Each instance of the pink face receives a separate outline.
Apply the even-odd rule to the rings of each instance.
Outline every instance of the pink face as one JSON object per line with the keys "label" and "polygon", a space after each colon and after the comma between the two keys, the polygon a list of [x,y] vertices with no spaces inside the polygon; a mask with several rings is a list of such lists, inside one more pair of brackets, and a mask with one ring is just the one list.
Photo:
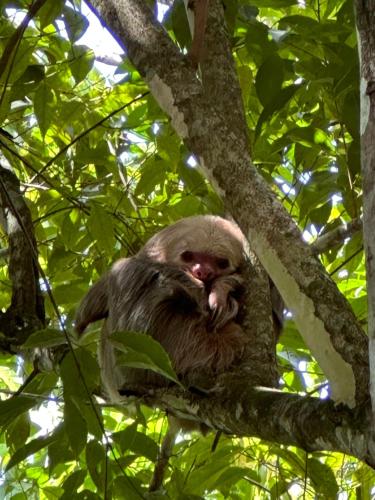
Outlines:
{"label": "pink face", "polygon": [[211,282],[220,276],[227,274],[230,269],[230,263],[227,258],[219,257],[200,252],[184,251],[181,255],[182,267],[197,279],[205,283]]}

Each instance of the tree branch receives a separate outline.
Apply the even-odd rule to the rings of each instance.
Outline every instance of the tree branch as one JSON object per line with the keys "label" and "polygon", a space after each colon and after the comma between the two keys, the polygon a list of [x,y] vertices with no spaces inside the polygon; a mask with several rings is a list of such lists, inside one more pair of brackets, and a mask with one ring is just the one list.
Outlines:
{"label": "tree branch", "polygon": [[353,219],[353,220],[346,224],[341,225],[317,238],[311,245],[311,248],[314,254],[318,255],[324,253],[341,244],[345,241],[344,240],[352,236],[356,233],[362,230],[362,218]]}
{"label": "tree branch", "polygon": [[212,429],[239,436],[250,436],[285,445],[297,446],[309,452],[325,450],[347,453],[367,462],[371,467],[375,468],[375,460],[371,450],[370,429],[371,410],[367,405],[352,411],[343,405],[335,406],[332,401],[286,393],[269,388],[244,386],[243,379],[237,380],[229,375],[217,382],[219,386],[228,388],[204,398],[176,388],[165,390],[158,390],[143,398],[146,404],[158,406],[180,418],[201,422]]}
{"label": "tree branch", "polygon": [[1,213],[0,220],[5,232],[8,236],[9,246],[9,274],[12,284],[12,297],[10,306],[6,312],[0,315],[0,330],[9,337],[13,337],[21,342],[33,331],[41,327],[44,323],[44,303],[39,284],[39,275],[35,259],[37,258],[37,247],[30,212],[20,191],[19,181],[12,171],[0,166],[0,197]]}

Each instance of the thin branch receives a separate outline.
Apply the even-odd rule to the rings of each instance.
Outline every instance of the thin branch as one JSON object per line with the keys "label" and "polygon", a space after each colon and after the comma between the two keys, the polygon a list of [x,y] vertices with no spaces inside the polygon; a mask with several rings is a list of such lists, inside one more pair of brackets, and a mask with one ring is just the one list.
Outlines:
{"label": "thin branch", "polygon": [[94,57],[96,61],[106,65],[113,66],[117,66],[122,63],[122,58],[119,56],[115,57],[117,56],[111,55],[113,56],[103,55],[98,55]]}
{"label": "thin branch", "polygon": [[[35,325],[35,320],[40,326],[44,324],[44,303],[39,284],[39,275],[34,256],[38,253],[30,211],[21,194],[19,181],[12,171],[0,166],[0,197],[3,225],[9,241],[9,275],[12,282],[12,301],[7,313],[18,317],[26,323],[29,321]],[[9,333],[14,334],[13,327]],[[7,328],[3,325],[6,333]]]}
{"label": "thin branch", "polygon": [[153,476],[149,488],[150,492],[156,491],[160,489],[162,485],[166,469],[168,465],[169,459],[172,454],[175,441],[179,428],[176,424],[176,421],[173,417],[168,419],[168,429],[166,434],[163,439],[161,447],[156,461]]}
{"label": "thin branch", "polygon": [[188,10],[192,9],[194,16],[194,22],[192,38],[192,44],[189,51],[189,56],[194,66],[197,67],[201,61],[204,54],[205,31],[206,31],[207,20],[209,4],[209,0],[190,0],[186,2]]}
{"label": "thin branch", "polygon": [[324,253],[343,243],[345,239],[349,238],[358,232],[362,230],[362,218],[353,219],[353,220],[346,224],[341,225],[317,238],[318,239],[311,244],[311,248],[315,255]]}

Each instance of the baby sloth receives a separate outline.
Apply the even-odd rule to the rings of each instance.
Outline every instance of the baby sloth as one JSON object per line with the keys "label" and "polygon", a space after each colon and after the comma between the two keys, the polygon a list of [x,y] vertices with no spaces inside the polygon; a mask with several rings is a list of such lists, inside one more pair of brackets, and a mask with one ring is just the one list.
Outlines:
{"label": "baby sloth", "polygon": [[118,399],[119,395],[140,387],[151,387],[169,385],[167,379],[150,371],[117,366],[116,350],[110,341],[111,333],[119,331],[132,331],[145,332],[160,342],[169,355],[176,373],[182,378],[204,373],[215,374],[226,371],[239,358],[248,339],[240,327],[239,309],[245,289],[241,271],[245,261],[245,239],[239,228],[235,224],[217,216],[206,215],[186,218],[164,229],[152,237],[136,256],[118,261],[89,291],[78,308],[76,319],[76,328],[79,333],[83,332],[89,323],[105,318],[101,336],[100,359],[102,378],[105,391],[112,400]]}

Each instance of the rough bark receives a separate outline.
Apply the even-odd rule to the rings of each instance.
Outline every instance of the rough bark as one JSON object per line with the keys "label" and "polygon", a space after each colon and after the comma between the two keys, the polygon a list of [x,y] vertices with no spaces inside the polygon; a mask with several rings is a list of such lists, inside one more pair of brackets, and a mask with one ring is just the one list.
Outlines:
{"label": "rough bark", "polygon": [[244,272],[244,277],[248,284],[244,299],[244,304],[245,312],[242,327],[249,337],[250,341],[247,345],[243,357],[243,361],[239,368],[240,372],[244,378],[249,384],[256,385],[263,385],[269,387],[278,387],[279,383],[279,375],[277,366],[276,351],[276,342],[280,333],[279,322],[278,318],[272,316],[272,305],[277,306],[277,299],[281,300],[278,296],[271,306],[271,295],[270,282],[268,277],[255,255],[250,253],[251,263]]}
{"label": "rough bark", "polygon": [[[368,392],[368,363],[367,340],[349,305],[301,237],[300,232],[289,215],[283,208],[251,163],[249,142],[243,115],[239,114],[237,124],[227,118],[233,115],[233,107],[239,98],[232,101],[220,96],[227,104],[214,105],[189,59],[182,55],[143,1],[131,0],[116,2],[112,0],[93,0],[91,3],[126,50],[129,57],[145,79],[159,104],[170,117],[175,130],[199,159],[204,172],[224,201],[226,207],[248,237],[252,247],[282,295],[288,308],[292,310],[297,324],[303,336],[331,383],[332,396],[335,401],[342,401],[351,406],[366,399]],[[226,81],[226,89],[239,86],[233,73],[230,82]],[[224,64],[221,58],[216,65]]]}
{"label": "rough bark", "polygon": [[375,233],[374,229],[375,221],[375,102],[375,0],[356,0],[357,27],[359,35],[360,71],[361,83],[360,87],[361,99],[361,154],[363,185],[363,202],[364,208],[363,223],[364,243],[366,260],[368,302],[368,327],[371,380],[370,387],[373,412],[375,416],[375,261]]}

